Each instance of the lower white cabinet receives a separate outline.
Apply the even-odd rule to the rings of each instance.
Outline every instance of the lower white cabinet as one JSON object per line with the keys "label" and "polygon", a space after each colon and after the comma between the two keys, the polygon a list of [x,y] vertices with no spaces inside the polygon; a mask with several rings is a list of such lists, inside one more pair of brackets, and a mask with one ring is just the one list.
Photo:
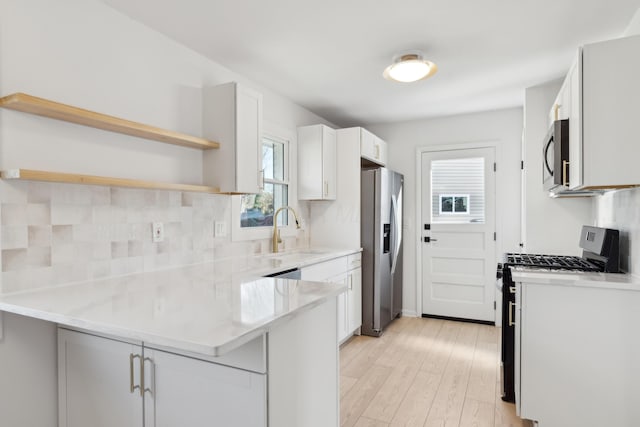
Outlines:
{"label": "lower white cabinet", "polygon": [[345,341],[354,333],[359,334],[359,330],[362,322],[362,285],[361,262],[361,254],[359,253],[304,267],[301,272],[301,279],[304,280],[337,283],[341,283],[347,285],[347,291],[341,294],[337,298],[337,310],[338,342],[341,343]]}
{"label": "lower white cabinet", "polygon": [[[358,267],[349,271],[347,276],[349,289],[347,293],[348,307],[348,328],[349,334],[360,330],[362,323],[362,276],[361,267]],[[360,254],[358,254],[358,266],[360,263]]]}
{"label": "lower white cabinet", "polygon": [[59,418],[61,427],[141,426],[149,427],[202,426],[214,425],[246,427],[267,427],[267,387],[266,374],[252,372],[125,342],[59,328]]}
{"label": "lower white cabinet", "polygon": [[540,427],[557,426],[640,426],[640,406],[637,401],[640,392],[640,342],[637,338],[637,327],[640,323],[640,291],[613,289],[609,286],[597,287],[532,283],[517,283],[516,302],[516,406],[520,417],[537,421]]}
{"label": "lower white cabinet", "polygon": [[135,359],[130,359],[132,355],[141,355],[141,347],[133,344],[102,338],[86,334],[58,329],[58,346],[59,418],[59,427],[81,427],[142,426],[144,421],[142,400],[138,388],[132,390],[132,384],[138,385],[140,361],[139,356]]}

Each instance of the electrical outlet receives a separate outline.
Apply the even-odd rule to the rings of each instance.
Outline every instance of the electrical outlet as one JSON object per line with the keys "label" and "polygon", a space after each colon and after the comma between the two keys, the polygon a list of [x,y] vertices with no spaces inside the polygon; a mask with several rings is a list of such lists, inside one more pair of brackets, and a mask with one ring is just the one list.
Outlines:
{"label": "electrical outlet", "polygon": [[164,240],[164,230],[163,223],[161,222],[153,222],[152,225],[152,242],[156,243],[163,242]]}
{"label": "electrical outlet", "polygon": [[215,221],[214,224],[214,237],[225,237],[227,233],[226,228],[226,223],[222,221]]}

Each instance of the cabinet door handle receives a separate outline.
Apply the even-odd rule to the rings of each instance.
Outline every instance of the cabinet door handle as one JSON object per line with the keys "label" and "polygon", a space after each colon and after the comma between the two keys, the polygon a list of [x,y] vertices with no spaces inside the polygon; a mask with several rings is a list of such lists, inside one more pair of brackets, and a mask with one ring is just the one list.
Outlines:
{"label": "cabinet door handle", "polygon": [[142,395],[148,391],[153,396],[153,390],[155,387],[155,364],[151,358],[145,357],[143,360],[143,369],[145,363],[149,361],[150,371],[150,380],[149,387],[146,387],[146,380],[145,382],[146,377],[142,369],[141,384]]}
{"label": "cabinet door handle", "polygon": [[258,187],[260,190],[264,190],[264,168],[261,170],[259,170],[258,179]]}
{"label": "cabinet door handle", "polygon": [[515,325],[514,316],[515,307],[515,303],[511,302],[510,301],[508,307],[509,314],[508,312],[509,319],[508,326],[513,326]]}
{"label": "cabinet door handle", "polygon": [[554,104],[554,118],[555,120],[559,120],[559,110],[561,106],[560,104]]}
{"label": "cabinet door handle", "polygon": [[324,181],[324,195],[325,197],[328,196],[328,181]]}
{"label": "cabinet door handle", "polygon": [[353,288],[353,276],[351,273],[348,277],[349,283],[349,290],[352,290]]}
{"label": "cabinet door handle", "polygon": [[568,173],[567,169],[570,163],[569,161],[563,160],[562,180],[562,185],[565,186],[569,186]]}
{"label": "cabinet door handle", "polygon": [[375,157],[377,159],[381,158],[380,157],[380,146],[376,144],[375,147],[376,152]]}
{"label": "cabinet door handle", "polygon": [[[130,393],[134,393],[136,389],[140,389],[141,396],[143,392],[141,385],[134,385],[134,359],[138,358],[141,362],[141,367],[142,365],[142,358],[140,355],[136,354],[130,353],[129,359],[130,375]],[[142,372],[141,371],[140,378],[142,381],[143,376]]]}

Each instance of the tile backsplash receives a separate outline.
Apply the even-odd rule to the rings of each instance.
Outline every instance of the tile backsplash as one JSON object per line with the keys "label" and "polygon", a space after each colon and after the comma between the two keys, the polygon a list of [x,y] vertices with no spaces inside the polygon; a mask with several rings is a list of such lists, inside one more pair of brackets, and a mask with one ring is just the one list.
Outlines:
{"label": "tile backsplash", "polygon": [[[2,272],[0,284],[0,291],[5,293],[94,279],[204,262],[227,257],[262,253],[270,250],[269,239],[233,242],[230,236],[214,237],[214,221],[231,222],[231,196],[171,191],[164,191],[35,182],[2,182],[0,184],[1,197],[0,214],[0,241]],[[162,222],[164,226],[164,242],[155,243],[151,241],[151,222]],[[284,239],[287,249],[306,244],[306,237],[300,236]]]}
{"label": "tile backsplash", "polygon": [[594,205],[596,222],[598,226],[612,228],[620,230],[620,234],[621,268],[629,273],[640,276],[640,188],[634,188],[623,190],[609,192],[597,197]]}

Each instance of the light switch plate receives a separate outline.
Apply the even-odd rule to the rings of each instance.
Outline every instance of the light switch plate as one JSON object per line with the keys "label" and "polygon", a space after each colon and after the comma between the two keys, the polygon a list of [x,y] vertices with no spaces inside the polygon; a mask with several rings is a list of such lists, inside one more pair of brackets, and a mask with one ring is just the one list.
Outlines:
{"label": "light switch plate", "polygon": [[226,222],[222,221],[215,221],[214,224],[214,237],[225,237],[227,234],[226,226]]}

